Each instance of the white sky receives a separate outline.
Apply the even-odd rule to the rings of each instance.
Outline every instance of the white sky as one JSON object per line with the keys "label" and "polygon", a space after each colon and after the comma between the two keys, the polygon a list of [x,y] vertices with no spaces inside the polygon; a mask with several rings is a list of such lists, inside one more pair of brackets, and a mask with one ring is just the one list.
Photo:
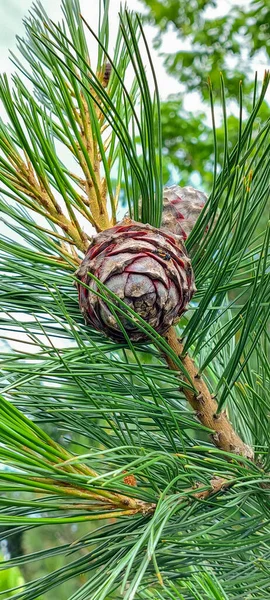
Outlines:
{"label": "white sky", "polygon": [[[8,58],[10,50],[16,51],[16,35],[23,35],[24,31],[22,20],[32,6],[32,0],[0,0],[0,21],[1,25],[0,42],[0,72],[11,72],[13,67]],[[157,52],[153,51],[154,55],[154,61],[158,77],[160,84],[160,88],[161,95],[165,98],[168,94],[176,92],[179,86],[173,77],[169,77],[166,73],[162,65],[162,60],[158,56]],[[81,0],[81,4],[82,12],[86,19],[91,25],[97,23],[99,0]],[[42,5],[52,20],[57,21],[61,16],[61,0],[42,0]],[[111,0],[110,17],[110,33],[113,39],[117,30],[118,22],[118,11],[121,3],[120,0]],[[142,12],[143,5],[137,0],[128,0],[127,5],[129,9],[139,12]],[[154,36],[155,30],[147,26],[146,30],[149,46]]]}
{"label": "white sky", "polygon": [[[1,25],[0,40],[0,72],[12,72],[13,66],[8,58],[10,50],[16,51],[16,35],[24,35],[23,18],[32,6],[32,0],[0,0],[0,21]],[[153,49],[152,54],[156,73],[158,81],[161,98],[164,99],[170,94],[175,93],[180,90],[180,84],[175,78],[168,76],[162,64],[162,59],[158,56],[158,52]],[[99,5],[99,0],[80,0],[82,12],[86,19],[91,25],[95,25],[97,21]],[[246,5],[249,0],[218,0],[216,10],[208,9],[208,13],[219,15],[224,14],[228,14],[232,5],[236,3],[241,5]],[[110,33],[113,40],[118,26],[118,11],[121,3],[124,4],[124,1],[118,0],[111,0],[110,7]],[[52,19],[56,21],[61,17],[61,0],[42,0],[42,5]],[[180,42],[175,32],[169,31],[164,38],[162,51],[172,53],[180,48]],[[198,92],[194,92],[193,94],[189,94],[186,105],[187,110],[200,110],[200,100]],[[264,71],[267,67],[264,56],[263,56],[252,63],[253,69],[258,71],[259,79],[261,79]],[[139,12],[143,11],[143,4],[136,0],[125,0],[129,9]],[[147,26],[145,30],[150,48],[152,45],[152,41],[156,32],[154,28]],[[187,47],[188,42],[184,42]]]}
{"label": "white sky", "polygon": [[[0,72],[7,72],[11,73],[14,67],[8,58],[10,50],[16,51],[16,35],[24,35],[24,26],[22,21],[33,4],[32,0],[0,0],[0,21],[1,25],[0,40]],[[165,99],[170,94],[176,94],[181,88],[180,82],[166,73],[162,63],[162,59],[153,48],[152,43],[156,30],[148,25],[145,30],[149,45],[152,50],[152,56],[157,77],[161,99]],[[88,22],[96,29],[95,25],[97,22],[99,6],[99,0],[80,0],[82,12]],[[176,32],[169,31],[163,38],[162,51],[172,53],[180,48],[189,48],[188,42],[181,43]],[[212,7],[208,9],[209,16],[216,15],[228,14],[233,4],[246,6],[249,0],[217,0],[217,7],[214,11]],[[120,4],[125,4],[125,0],[110,0],[110,36],[113,40],[118,26],[118,13]],[[61,18],[61,0],[42,0],[42,4],[52,20],[57,21]],[[199,93],[195,91],[186,97],[184,106],[187,110],[200,111],[202,106]],[[264,70],[268,67],[263,53],[250,64],[253,70],[258,72],[258,79],[262,81]],[[139,12],[143,11],[144,5],[138,0],[126,0],[126,4],[129,9]],[[207,123],[211,125],[210,105],[205,104],[204,109],[207,115]],[[218,123],[221,116],[221,112],[216,105],[216,119]],[[232,104],[231,111],[238,114],[237,106]]]}

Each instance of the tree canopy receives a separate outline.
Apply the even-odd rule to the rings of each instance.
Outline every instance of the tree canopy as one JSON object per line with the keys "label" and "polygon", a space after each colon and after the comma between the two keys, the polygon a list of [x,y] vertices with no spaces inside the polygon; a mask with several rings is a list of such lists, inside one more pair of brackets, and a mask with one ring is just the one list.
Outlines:
{"label": "tree canopy", "polygon": [[[270,3],[263,0],[256,0],[240,4],[222,3],[215,0],[168,0],[164,2],[157,0],[141,0],[146,13],[145,20],[157,27],[155,43],[163,58],[166,69],[181,85],[181,90],[162,103],[163,140],[165,153],[166,177],[171,175],[182,184],[189,182],[197,174],[203,187],[209,190],[212,183],[212,168],[213,158],[212,127],[208,117],[209,111],[209,81],[212,87],[215,101],[219,106],[221,96],[220,71],[224,76],[224,86],[226,97],[228,140],[230,148],[235,144],[238,118],[237,107],[241,96],[244,107],[243,115],[244,119],[253,102],[253,81],[257,61],[267,68],[270,52]],[[217,127],[218,163],[222,165],[224,127],[222,120],[218,119]],[[165,53],[162,49],[162,42],[166,34],[173,35],[174,44],[178,49],[172,53]],[[188,107],[189,93],[198,93],[198,109],[190,111]],[[265,102],[264,117],[268,115],[269,107]]]}

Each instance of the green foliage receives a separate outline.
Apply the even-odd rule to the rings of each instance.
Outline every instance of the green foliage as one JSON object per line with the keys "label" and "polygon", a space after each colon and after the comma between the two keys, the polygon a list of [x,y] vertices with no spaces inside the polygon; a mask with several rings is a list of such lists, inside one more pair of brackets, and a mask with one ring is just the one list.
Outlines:
{"label": "green foliage", "polygon": [[[58,585],[68,600],[145,600],[270,599],[269,454],[268,401],[269,374],[267,320],[269,316],[269,228],[257,235],[257,227],[265,212],[269,190],[269,120],[265,120],[264,103],[269,77],[254,92],[254,101],[244,124],[241,94],[236,143],[229,146],[224,84],[221,79],[224,128],[222,170],[218,169],[218,142],[213,95],[210,87],[213,122],[213,185],[209,200],[187,242],[196,277],[197,292],[177,331],[222,409],[226,408],[242,440],[254,446],[256,462],[214,448],[209,433],[187,406],[183,390],[193,386],[168,368],[163,355],[167,352],[186,376],[182,361],[151,327],[140,318],[137,325],[149,333],[149,344],[114,343],[84,324],[78,306],[74,272],[85,225],[80,213],[82,180],[59,155],[60,147],[73,156],[77,168],[82,169],[86,141],[74,118],[81,96],[87,103],[107,182],[113,165],[117,172],[107,193],[108,206],[112,207],[119,184],[133,215],[158,222],[162,187],[158,98],[150,96],[143,71],[139,44],[136,37],[141,28],[138,20],[127,12],[121,15],[111,82],[105,89],[96,74],[109,53],[107,3],[99,27],[98,69],[88,64],[85,33],[77,1],[64,1],[65,24],[54,26],[39,5],[26,23],[27,37],[18,44],[25,61],[15,60],[22,73],[14,76],[15,93],[4,77],[1,93],[9,121],[1,124],[0,176],[2,183],[1,209],[6,229],[0,241],[0,334],[11,346],[1,348],[0,453],[0,527],[0,540],[22,531],[28,538],[36,532],[36,545],[0,564],[1,573],[12,567],[21,568],[27,582],[18,589],[15,581],[14,600],[58,597]],[[52,200],[53,192],[73,228],[66,231],[40,199],[18,167],[21,159]],[[99,292],[118,315],[123,310],[131,320],[136,315],[100,284]],[[104,149],[105,140],[95,108],[102,111],[112,130],[110,144]],[[135,77],[128,92],[122,81],[131,60]],[[46,528],[58,526],[60,537],[44,543]],[[61,538],[61,530],[80,523],[79,531],[66,539]],[[228,483],[211,495],[213,478],[222,478]],[[149,136],[156,130],[157,149]],[[125,476],[135,477],[136,485],[130,485]],[[39,564],[49,566],[39,577]],[[195,496],[198,487],[207,495]],[[23,82],[27,74],[32,86]],[[94,168],[88,164],[88,178]],[[142,195],[142,213],[138,200]]]}
{"label": "green foliage", "polygon": [[[3,154],[0,165],[2,183],[9,188],[10,198],[20,200],[21,205],[34,210],[63,229],[65,233],[64,241],[73,241],[81,250],[85,249],[85,238],[78,220],[82,217],[98,228],[96,213],[100,207],[106,213],[96,165],[97,155],[102,165],[110,202],[109,211],[115,223],[117,206],[117,191],[124,172],[125,182],[125,193],[135,217],[139,218],[138,199],[143,198],[142,220],[157,225],[160,221],[162,205],[159,101],[157,88],[153,104],[139,50],[138,42],[141,26],[137,18],[127,13],[123,14],[113,57],[108,54],[108,9],[103,8],[99,34],[99,50],[96,69],[91,67],[84,26],[80,15],[78,2],[64,6],[64,14],[69,25],[70,39],[67,40],[65,26],[53,26],[40,4],[36,5],[35,16],[26,20],[26,40],[17,40],[21,58],[12,57],[19,71],[14,76],[12,90],[5,75],[1,79],[0,97],[10,122],[9,130],[0,122],[0,143]],[[104,86],[103,77],[105,66],[108,61],[114,64],[107,91]],[[127,87],[127,72],[132,66],[135,80]],[[65,215],[58,201],[59,193],[65,205]],[[34,88],[35,94],[29,93],[29,81]],[[27,155],[25,161],[21,154],[22,148]],[[143,152],[139,158],[138,147],[143,148]],[[149,54],[146,41],[143,37],[144,46]],[[109,226],[109,219],[100,225]],[[56,231],[54,237],[60,237]]]}
{"label": "green foliage", "polygon": [[[239,102],[239,81],[243,82],[245,107],[249,112],[252,101],[252,82],[254,75],[253,60],[263,61],[267,66],[270,53],[270,4],[261,0],[254,0],[239,6],[235,3],[229,6],[213,0],[195,0],[188,2],[181,0],[169,0],[165,3],[158,0],[141,0],[143,5],[147,7],[146,18],[148,22],[157,26],[158,30],[155,40],[157,48],[161,46],[164,34],[169,32],[174,34],[180,49],[170,54],[162,53],[166,70],[181,83],[181,91],[162,102],[163,144],[167,151],[165,155],[166,173],[167,178],[177,178],[181,185],[191,181],[195,174],[200,178],[201,186],[208,191],[212,184],[212,168],[213,158],[211,140],[211,130],[207,117],[207,108],[202,105],[198,110],[188,110],[189,93],[197,92],[199,100],[209,102],[209,93],[208,80],[210,79],[216,98],[220,98],[220,72],[226,73],[225,86],[229,117],[227,123],[229,144],[233,147],[237,140],[236,136],[237,124],[235,116],[235,101]],[[220,127],[218,139],[219,154],[218,163],[222,166],[222,151],[223,127]],[[266,103],[264,111],[269,113],[269,107]]]}
{"label": "green foliage", "polygon": [[[17,587],[23,586],[24,580],[20,571],[18,567],[8,568],[4,573],[1,574],[0,583],[0,593],[5,591],[5,598],[11,598],[15,595],[12,592],[8,593],[7,590]],[[4,558],[0,555],[1,561]]]}
{"label": "green foliage", "polygon": [[[218,74],[220,70],[227,72],[226,85],[230,98],[235,97],[237,100],[237,91],[239,79],[245,79],[250,70],[250,58],[256,57],[261,50],[269,56],[270,52],[269,26],[270,18],[270,5],[262,0],[254,0],[241,7],[236,4],[231,6],[228,13],[216,16],[215,9],[219,8],[219,14],[221,8],[216,0],[195,0],[187,4],[181,0],[168,0],[167,4],[154,0],[142,0],[150,9],[148,14],[149,20],[159,26],[159,32],[156,37],[156,43],[160,44],[164,33],[171,27],[176,31],[183,45],[184,40],[188,40],[190,49],[185,48],[171,55],[165,56],[168,69],[173,75],[177,75],[186,85],[189,91],[199,88],[202,94],[206,91],[204,87],[206,74],[210,75],[213,85],[218,84]],[[228,70],[228,60],[232,56],[234,60],[234,67]],[[243,40],[245,44],[247,52],[243,52]]]}

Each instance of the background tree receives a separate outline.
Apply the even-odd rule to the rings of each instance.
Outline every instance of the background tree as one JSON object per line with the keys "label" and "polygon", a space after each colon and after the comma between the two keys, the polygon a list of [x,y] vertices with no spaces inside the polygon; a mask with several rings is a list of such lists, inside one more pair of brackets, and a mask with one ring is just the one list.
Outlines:
{"label": "background tree", "polygon": [[[216,0],[196,0],[189,2],[182,0],[169,0],[165,3],[158,0],[141,0],[144,10],[146,21],[158,28],[155,38],[155,44],[164,60],[165,69],[181,84],[180,91],[161,104],[162,113],[165,177],[171,177],[182,185],[194,180],[194,174],[204,189],[209,190],[212,184],[213,147],[212,142],[212,127],[209,121],[209,78],[212,85],[215,99],[220,101],[220,72],[226,75],[224,83],[226,98],[228,142],[230,150],[237,141],[237,127],[239,116],[236,111],[239,101],[239,81],[243,87],[246,108],[250,110],[253,100],[253,84],[256,61],[268,68],[270,51],[270,3],[264,0],[255,0],[241,4],[220,2]],[[222,166],[224,130],[222,123],[217,117],[217,130],[218,164]],[[173,36],[174,46],[180,48],[172,53],[165,53],[161,47],[165,34]],[[198,96],[198,107],[192,110],[188,110],[189,96],[195,92]],[[262,119],[266,118],[269,113],[269,105],[264,103]],[[244,110],[243,119],[248,115]]]}
{"label": "background tree", "polygon": [[[241,97],[236,146],[229,149],[223,79],[220,83],[224,122],[223,163],[219,173],[217,151],[213,163],[213,184],[210,197],[186,243],[195,275],[197,292],[179,324],[162,336],[95,276],[85,287],[97,286],[96,291],[123,332],[116,342],[86,324],[80,313],[76,288],[77,272],[94,232],[107,230],[118,221],[120,197],[140,225],[160,226],[162,211],[162,156],[159,98],[149,49],[138,18],[123,11],[114,52],[109,45],[109,3],[102,3],[97,34],[81,15],[78,0],[64,0],[62,24],[53,24],[39,3],[25,23],[25,39],[18,39],[19,57],[13,57],[16,69],[11,83],[5,75],[1,77],[0,94],[6,117],[0,123],[1,218],[5,228],[0,241],[1,298],[0,331],[11,347],[1,349],[0,450],[0,538],[5,540],[23,532],[23,543],[0,565],[1,571],[19,567],[25,579],[20,582],[17,571],[1,581],[11,581],[14,600],[50,599],[90,600],[135,600],[270,598],[269,463],[268,393],[269,377],[267,321],[269,317],[269,227],[258,234],[257,227],[265,210],[269,192],[269,121],[264,120],[264,101],[270,77],[254,90],[254,103],[244,124],[242,116],[246,99]],[[145,337],[140,343],[131,342],[126,328],[133,323]],[[97,42],[96,64],[89,52],[89,38]],[[165,265],[171,258],[158,252],[154,255]],[[215,128],[212,145],[217,149]],[[214,103],[210,88],[210,98],[213,114]]]}

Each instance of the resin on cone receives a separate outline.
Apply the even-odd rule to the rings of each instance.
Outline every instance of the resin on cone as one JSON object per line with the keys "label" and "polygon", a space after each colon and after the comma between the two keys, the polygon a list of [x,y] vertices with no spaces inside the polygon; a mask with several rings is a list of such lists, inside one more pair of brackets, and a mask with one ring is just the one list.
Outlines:
{"label": "resin on cone", "polygon": [[[91,243],[83,260],[76,274],[81,283],[77,284],[79,296],[79,303],[86,322],[96,329],[117,340],[124,339],[123,332],[108,304],[94,292],[103,293],[91,276],[92,273],[97,278],[159,333],[163,335],[171,325],[175,324],[187,306],[195,290],[194,279],[191,263],[183,243],[179,236],[171,235],[166,231],[157,229],[147,224],[138,223],[128,218],[112,228],[97,234]],[[130,339],[134,341],[149,341],[149,337],[139,329],[134,318],[130,319],[116,311],[117,316],[124,327]],[[114,299],[108,296],[109,300],[115,303]]]}
{"label": "resin on cone", "polygon": [[182,187],[175,185],[170,187],[165,187],[163,191],[163,210],[161,227],[167,229],[171,232],[180,236],[185,241],[193,228],[207,200],[207,196],[202,192],[190,186]]}

